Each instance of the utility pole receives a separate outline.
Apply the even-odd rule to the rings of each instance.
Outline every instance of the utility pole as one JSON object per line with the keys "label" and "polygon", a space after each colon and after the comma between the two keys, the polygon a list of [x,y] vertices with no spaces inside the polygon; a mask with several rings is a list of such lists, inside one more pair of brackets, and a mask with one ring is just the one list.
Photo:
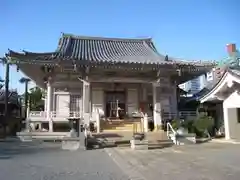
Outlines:
{"label": "utility pole", "polygon": [[6,61],[5,68],[6,68],[5,71],[5,101],[4,105],[5,103],[4,116],[5,116],[4,121],[4,136],[6,136],[6,127],[8,119],[8,110],[9,94],[9,75],[10,65],[8,61]]}
{"label": "utility pole", "polygon": [[29,100],[28,89],[28,85],[30,80],[28,79],[26,79],[25,82],[25,113],[24,111],[25,115],[25,118],[27,118],[28,114],[27,109],[31,107],[28,107],[29,105]]}

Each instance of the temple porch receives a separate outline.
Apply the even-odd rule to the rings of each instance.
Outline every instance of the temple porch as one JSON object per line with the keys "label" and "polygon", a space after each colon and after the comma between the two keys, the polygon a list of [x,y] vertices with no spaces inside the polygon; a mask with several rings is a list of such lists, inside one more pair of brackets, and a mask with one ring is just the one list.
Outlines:
{"label": "temple porch", "polygon": [[[55,131],[50,127],[54,127],[53,124],[60,123],[68,123],[68,118],[79,118],[88,119],[89,122],[94,122],[98,126],[102,125],[102,127],[96,127],[100,130],[104,130],[104,122],[121,121],[131,121],[135,115],[134,121],[140,121],[140,116],[138,120],[136,117],[140,115],[140,113],[147,115],[147,117],[153,119],[156,128],[161,126],[163,117],[169,118],[173,118],[177,115],[176,96],[175,88],[172,88],[171,83],[165,83],[161,87],[155,83],[148,82],[135,79],[131,81],[131,78],[128,79],[122,79],[113,81],[113,79],[94,82],[87,83],[88,88],[83,89],[84,83],[80,81],[74,82],[54,82],[49,85],[47,89],[47,94],[44,112],[30,112],[29,121],[34,122],[38,122],[38,124],[45,123],[49,123],[48,131]],[[99,116],[99,121],[105,121],[101,123],[96,122]],[[157,96],[160,92],[162,91],[161,96]],[[125,129],[132,130],[132,127]],[[166,78],[164,82],[168,82]],[[165,93],[163,90],[165,87]]]}

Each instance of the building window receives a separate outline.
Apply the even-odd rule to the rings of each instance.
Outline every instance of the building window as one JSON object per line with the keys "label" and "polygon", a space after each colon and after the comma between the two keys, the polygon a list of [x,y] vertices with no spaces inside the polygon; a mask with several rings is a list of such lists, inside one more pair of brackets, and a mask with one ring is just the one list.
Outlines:
{"label": "building window", "polygon": [[79,95],[70,95],[70,112],[80,112],[80,102],[81,96]]}
{"label": "building window", "polygon": [[240,123],[240,108],[237,108],[237,122]]}

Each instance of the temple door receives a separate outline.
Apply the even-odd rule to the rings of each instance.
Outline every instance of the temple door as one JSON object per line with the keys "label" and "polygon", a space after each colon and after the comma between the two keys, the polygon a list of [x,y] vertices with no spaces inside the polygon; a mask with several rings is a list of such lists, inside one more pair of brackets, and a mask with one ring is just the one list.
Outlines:
{"label": "temple door", "polygon": [[64,117],[68,117],[69,115],[70,106],[69,108],[70,103],[69,105],[70,101],[70,95],[68,94],[57,94],[56,97],[56,112],[57,116],[62,117],[60,116]]}
{"label": "temple door", "polygon": [[138,90],[136,89],[128,89],[127,92],[127,108],[128,116],[131,116],[132,113],[136,111],[138,111]]}
{"label": "temple door", "polygon": [[104,115],[104,93],[102,89],[92,89],[92,111],[93,115],[95,112],[96,114],[98,109],[99,112],[101,117],[102,116]]}
{"label": "temple door", "polygon": [[167,119],[171,118],[171,110],[170,101],[170,97],[166,96],[167,97],[162,97],[160,101],[161,101],[161,105],[163,114],[161,115],[165,118],[163,119]]}

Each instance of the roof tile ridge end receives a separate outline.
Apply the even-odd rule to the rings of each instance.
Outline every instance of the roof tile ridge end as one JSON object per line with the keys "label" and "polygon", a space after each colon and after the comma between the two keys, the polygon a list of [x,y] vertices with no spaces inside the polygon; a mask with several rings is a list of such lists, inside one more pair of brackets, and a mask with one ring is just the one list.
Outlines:
{"label": "roof tile ridge end", "polygon": [[72,39],[73,34],[72,36],[72,34],[68,34],[63,32],[61,32],[61,35],[59,39],[57,49],[56,48],[55,53],[62,54],[64,54],[64,52],[62,52],[63,43],[65,38],[67,38],[68,42],[67,45],[68,47],[70,42]]}
{"label": "roof tile ridge end", "polygon": [[144,47],[145,47],[150,51],[151,51],[153,55],[159,58],[160,58],[161,54],[157,51],[157,48],[155,52],[149,45],[148,45],[146,41],[143,41],[143,43]]}

